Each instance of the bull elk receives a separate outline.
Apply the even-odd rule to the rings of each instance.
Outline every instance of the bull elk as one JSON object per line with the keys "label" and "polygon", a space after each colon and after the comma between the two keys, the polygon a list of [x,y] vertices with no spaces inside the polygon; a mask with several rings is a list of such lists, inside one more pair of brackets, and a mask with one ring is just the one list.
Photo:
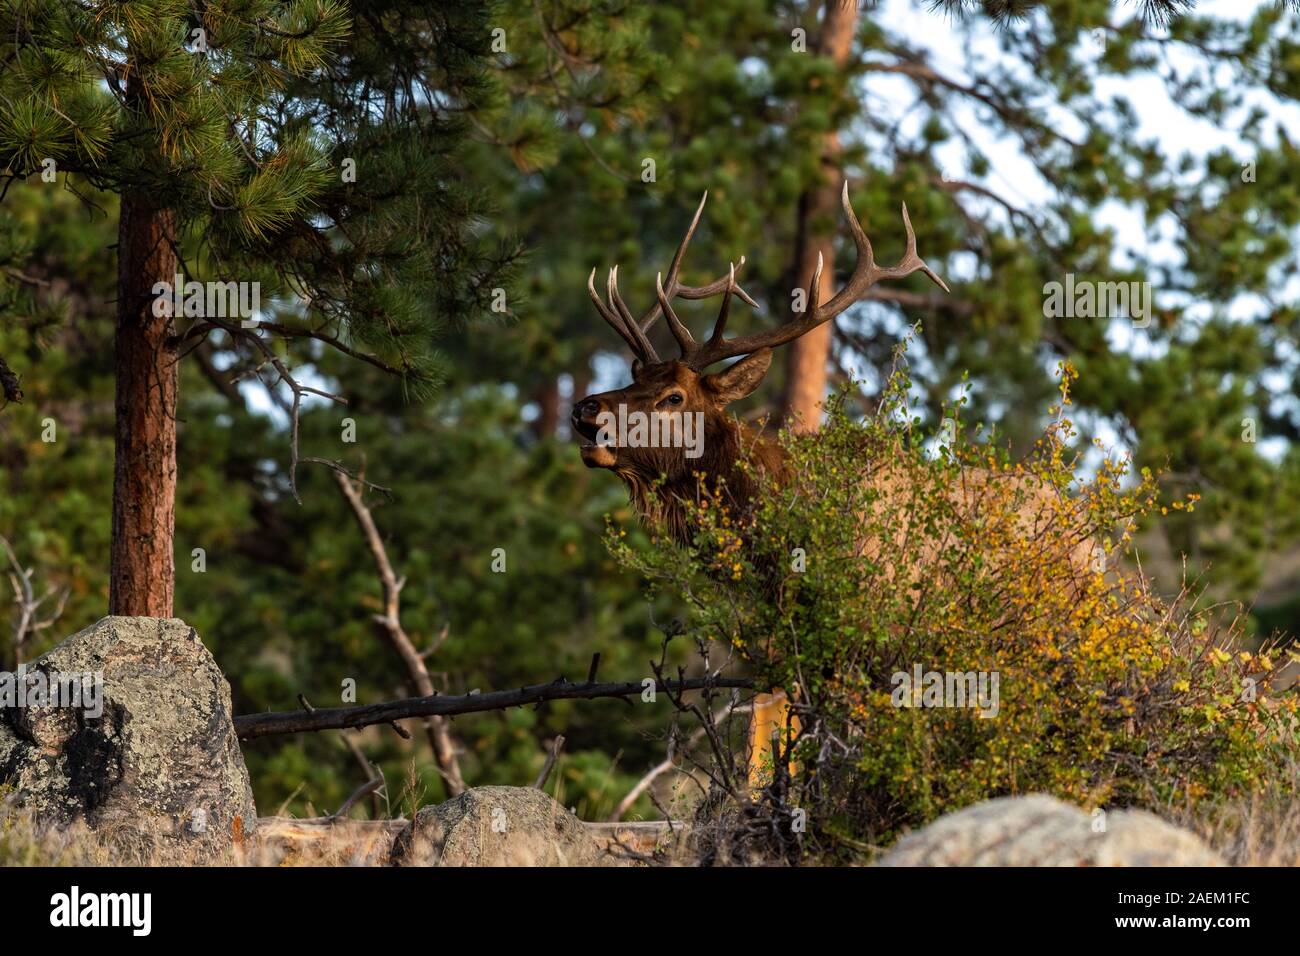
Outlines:
{"label": "bull elk", "polygon": [[[853,212],[845,182],[841,200],[857,251],[857,261],[845,286],[824,304],[818,301],[823,265],[820,255],[802,314],[777,328],[727,339],[725,333],[733,296],[758,309],[757,303],[736,283],[736,271],[746,263],[743,256],[720,277],[703,286],[683,285],[679,278],[683,258],[704,210],[706,192],[671,262],[666,280],[661,272],[656,281],[656,302],[638,317],[631,312],[619,292],[617,266],[609,271],[604,300],[596,290],[594,269],[588,280],[588,293],[601,317],[620,335],[633,354],[630,386],[584,397],[572,407],[572,428],[584,440],[580,453],[586,466],[610,470],[623,481],[642,520],[667,529],[681,543],[689,543],[693,534],[690,504],[711,493],[704,482],[721,489],[733,514],[746,515],[762,473],[789,481],[783,448],[726,412],[728,405],[755,392],[770,367],[774,350],[841,314],[882,280],[899,280],[919,271],[947,292],[947,286],[918,254],[916,238],[905,203],[901,211],[906,233],[905,253],[896,265],[884,268],[876,264],[870,240]],[[647,421],[679,420],[687,415],[702,423],[702,440],[694,457],[680,442],[632,442],[617,445],[607,427],[611,420],[637,412]],[[698,343],[672,308],[674,298],[697,300],[722,295],[719,313],[709,338]],[[785,697],[780,693],[757,698],[751,723],[751,752],[755,754],[785,720]],[[1040,521],[1049,520],[1048,488],[1033,488],[1021,515],[1025,534],[1032,535]],[[662,314],[678,348],[678,356],[664,360],[658,355],[647,334]],[[872,470],[871,480],[886,502],[900,495],[899,479],[886,464]],[[714,364],[739,356],[739,360],[718,372],[705,371]],[[976,502],[968,489],[952,491],[955,501],[966,495],[972,508]],[[1083,547],[1070,563],[1085,562],[1089,547]],[[888,542],[869,542],[864,553],[888,546]],[[1004,480],[985,474],[980,480]]]}

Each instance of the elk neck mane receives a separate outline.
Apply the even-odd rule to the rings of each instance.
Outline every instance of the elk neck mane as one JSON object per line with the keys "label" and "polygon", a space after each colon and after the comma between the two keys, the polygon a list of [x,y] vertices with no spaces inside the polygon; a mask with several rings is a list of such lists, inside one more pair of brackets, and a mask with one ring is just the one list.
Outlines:
{"label": "elk neck mane", "polygon": [[[664,529],[683,545],[691,542],[694,531],[689,505],[701,499],[714,497],[721,487],[725,505],[738,517],[747,517],[758,486],[755,473],[782,476],[786,469],[786,456],[779,444],[723,412],[721,427],[710,429],[702,454],[685,474],[665,479],[668,470],[634,465],[613,469],[627,488],[630,500],[645,527]],[[740,466],[747,458],[750,465],[748,470]]]}

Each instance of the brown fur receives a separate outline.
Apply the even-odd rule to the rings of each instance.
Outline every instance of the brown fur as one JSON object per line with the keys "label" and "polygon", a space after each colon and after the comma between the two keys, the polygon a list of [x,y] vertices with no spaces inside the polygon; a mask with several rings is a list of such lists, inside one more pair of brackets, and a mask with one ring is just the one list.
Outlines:
{"label": "brown fur", "polygon": [[[713,491],[721,483],[729,505],[739,513],[746,511],[755,491],[755,478],[738,467],[746,455],[756,469],[777,474],[784,470],[784,454],[778,445],[728,414],[725,405],[755,388],[770,362],[770,353],[742,360],[723,372],[703,376],[679,361],[646,366],[634,362],[632,384],[622,389],[589,396],[574,406],[574,429],[585,437],[595,438],[595,419],[600,412],[615,412],[621,404],[629,411],[699,413],[703,416],[703,455],[689,459],[681,447],[624,447],[612,450],[584,447],[582,456],[589,467],[604,467],[622,479],[639,514],[650,523],[663,522],[678,541],[688,542],[691,534],[685,504]],[[664,401],[672,394],[682,395],[681,405],[667,405]],[[709,476],[703,484],[700,475]]]}

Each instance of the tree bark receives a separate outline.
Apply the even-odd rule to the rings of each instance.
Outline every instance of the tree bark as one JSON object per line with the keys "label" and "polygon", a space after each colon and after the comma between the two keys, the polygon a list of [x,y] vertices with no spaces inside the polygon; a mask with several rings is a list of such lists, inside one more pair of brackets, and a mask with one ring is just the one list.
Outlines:
{"label": "tree bark", "polygon": [[176,415],[178,388],[177,352],[170,340],[173,330],[171,314],[153,315],[153,286],[159,282],[174,283],[178,265],[174,247],[176,220],[174,211],[156,208],[145,196],[129,193],[122,196],[119,229],[116,334],[115,450],[109,611],[111,615],[172,617],[175,572],[173,548],[176,477]]}
{"label": "tree bark", "polygon": [[[819,302],[827,302],[834,293],[834,242],[842,177],[840,137],[837,131],[831,131],[823,138],[821,154],[821,182],[803,194],[799,201],[796,247],[796,281],[806,290],[814,274],[820,253],[824,263]],[[832,341],[832,322],[827,322],[790,343],[787,354],[787,372],[782,417],[787,426],[798,431],[816,431],[819,427],[827,380],[827,367]],[[847,63],[856,31],[858,12],[855,0],[827,0],[815,52],[842,68]]]}
{"label": "tree bark", "polygon": [[538,403],[539,413],[537,418],[533,423],[534,436],[540,440],[554,437],[558,429],[560,421],[560,399],[558,383],[554,378],[548,376],[541,381],[534,394],[534,400]]}

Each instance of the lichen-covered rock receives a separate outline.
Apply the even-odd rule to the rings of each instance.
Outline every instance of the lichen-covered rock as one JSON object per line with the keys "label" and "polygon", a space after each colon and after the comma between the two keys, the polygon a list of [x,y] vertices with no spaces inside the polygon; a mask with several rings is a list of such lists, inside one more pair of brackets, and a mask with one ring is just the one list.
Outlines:
{"label": "lichen-covered rock", "polygon": [[[107,617],[66,640],[15,675],[0,678],[0,785],[43,823],[62,826],[79,820],[98,834],[155,860],[204,860],[224,850],[255,826],[256,815],[248,777],[233,727],[229,686],[194,629],[178,619]],[[102,693],[95,694],[95,681],[102,676]]]}
{"label": "lichen-covered rock", "polygon": [[993,799],[945,816],[927,826],[900,839],[879,863],[888,866],[1222,866],[1221,859],[1196,836],[1141,810],[1098,811],[1091,814],[1046,795]]}
{"label": "lichen-covered rock", "polygon": [[489,786],[471,789],[440,805],[422,808],[394,841],[391,862],[399,866],[593,866],[614,865],[617,861],[607,854],[576,818],[545,793],[533,788]]}

